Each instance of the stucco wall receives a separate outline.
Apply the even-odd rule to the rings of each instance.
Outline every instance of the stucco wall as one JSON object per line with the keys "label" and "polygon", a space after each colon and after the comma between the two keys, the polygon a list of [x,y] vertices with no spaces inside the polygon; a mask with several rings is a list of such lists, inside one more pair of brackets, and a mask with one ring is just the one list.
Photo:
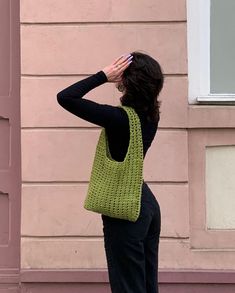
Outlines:
{"label": "stucco wall", "polygon": [[[21,0],[21,54],[22,58],[21,101],[22,145],[22,249],[21,263],[22,268],[106,268],[100,215],[86,211],[83,207],[92,161],[99,132],[99,128],[66,112],[56,103],[56,92],[78,80],[98,71],[120,54],[134,50],[144,50],[157,59],[162,65],[166,78],[165,86],[160,98],[162,102],[160,127],[154,142],[146,157],[144,175],[160,204],[162,217],[162,226],[159,255],[159,268],[213,268],[232,267],[234,259],[224,261],[227,256],[226,252],[210,252],[193,250],[190,243],[190,234],[188,168],[188,126],[199,123],[201,112],[197,114],[194,110],[188,111],[187,90],[186,5],[185,0],[142,0],[136,1],[112,0],[89,0],[85,1],[65,0]],[[112,84],[105,84],[86,96],[99,102],[118,104],[119,95]]]}

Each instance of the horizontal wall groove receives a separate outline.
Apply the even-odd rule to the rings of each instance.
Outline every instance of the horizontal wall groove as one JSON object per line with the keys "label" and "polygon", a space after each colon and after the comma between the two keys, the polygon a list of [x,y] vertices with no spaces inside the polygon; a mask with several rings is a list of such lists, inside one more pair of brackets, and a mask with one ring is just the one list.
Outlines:
{"label": "horizontal wall groove", "polygon": [[83,184],[87,184],[90,182],[88,181],[24,181],[23,179],[22,184],[25,185],[43,185],[41,184],[46,185],[72,185],[76,184],[77,185]]}
{"label": "horizontal wall groove", "polygon": [[[22,181],[23,186],[34,186],[34,185],[38,186],[43,185],[50,185],[48,186],[55,185],[74,185],[87,184],[90,182],[88,181]],[[150,181],[145,180],[145,181],[147,184],[158,185],[188,185],[188,181]]]}
{"label": "horizontal wall groove", "polygon": [[[72,77],[83,77],[85,78],[94,74],[95,72],[93,73],[86,73],[78,74],[80,73],[71,74],[73,73],[65,74],[26,74],[22,73],[21,76],[21,77],[34,78],[46,78],[50,77],[55,78],[59,77],[63,78]],[[167,77],[186,77],[189,75],[186,73],[165,73],[164,76]],[[97,69],[96,72],[97,72],[103,69]]]}
{"label": "horizontal wall groove", "polygon": [[118,24],[124,25],[122,24],[129,25],[134,25],[153,24],[161,25],[168,24],[173,24],[171,25],[180,24],[184,24],[188,21],[184,20],[168,20],[164,21],[108,21],[84,22],[20,22],[21,26],[91,26],[96,25],[94,26],[101,25],[120,25]]}
{"label": "horizontal wall groove", "polygon": [[38,131],[45,130],[59,131],[62,130],[101,130],[101,127],[97,126],[86,126],[88,127],[82,126],[78,126],[58,127],[51,127],[45,126],[47,127],[21,127],[21,130],[26,130],[35,131],[40,130]]}
{"label": "horizontal wall groove", "polygon": [[221,248],[223,247],[219,248],[203,248],[197,249],[199,248],[192,248],[191,246],[190,250],[196,252],[235,252],[235,248]]}
{"label": "horizontal wall groove", "polygon": [[[29,235],[25,234],[21,234],[21,239],[25,238],[26,239],[35,239],[42,240],[40,239],[47,240],[45,239],[51,240],[60,239],[67,240],[72,238],[74,240],[89,240],[93,241],[98,240],[103,240],[103,235],[84,235],[86,236],[80,235],[67,235],[47,236],[42,235],[40,236]],[[185,237],[179,236],[176,237],[172,236],[160,236],[160,239],[165,240],[189,240],[189,237]]]}
{"label": "horizontal wall groove", "polygon": [[[39,127],[36,126],[32,127],[21,127],[21,130],[26,131],[39,131],[50,130],[54,131],[67,130],[101,130],[101,127],[97,126],[77,126],[59,127],[61,126],[56,127],[52,126],[48,127]],[[158,131],[183,131],[188,129],[184,127],[158,127]]]}
{"label": "horizontal wall groove", "polygon": [[92,75],[92,73],[82,74],[77,73],[75,74],[21,74],[21,77],[36,78],[34,77],[40,78],[57,77],[83,77],[85,78]]}
{"label": "horizontal wall groove", "polygon": [[21,240],[22,238],[29,239],[39,239],[37,240],[46,239],[53,240],[58,239],[62,239],[64,240],[72,238],[75,239],[80,240],[78,239],[87,240],[102,240],[103,238],[103,236],[101,235],[84,235],[86,236],[80,235],[67,235],[45,236],[44,235],[38,236],[21,234]]}

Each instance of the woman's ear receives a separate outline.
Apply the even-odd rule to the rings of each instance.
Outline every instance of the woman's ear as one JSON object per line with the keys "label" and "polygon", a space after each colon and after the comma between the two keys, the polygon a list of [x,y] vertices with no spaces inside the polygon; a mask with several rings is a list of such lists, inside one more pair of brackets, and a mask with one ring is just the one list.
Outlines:
{"label": "woman's ear", "polygon": [[122,92],[126,89],[125,88],[122,82],[118,82],[117,84],[116,82],[116,88],[121,92]]}

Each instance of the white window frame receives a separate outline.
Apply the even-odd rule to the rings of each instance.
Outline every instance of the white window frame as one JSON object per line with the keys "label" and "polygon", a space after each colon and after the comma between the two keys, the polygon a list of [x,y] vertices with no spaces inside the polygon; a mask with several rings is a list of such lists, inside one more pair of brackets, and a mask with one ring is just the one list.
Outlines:
{"label": "white window frame", "polygon": [[210,6],[211,0],[187,0],[187,25],[188,59],[188,69],[189,91],[189,104],[198,104],[202,103],[211,104],[235,104],[235,94],[211,94],[210,91]]}

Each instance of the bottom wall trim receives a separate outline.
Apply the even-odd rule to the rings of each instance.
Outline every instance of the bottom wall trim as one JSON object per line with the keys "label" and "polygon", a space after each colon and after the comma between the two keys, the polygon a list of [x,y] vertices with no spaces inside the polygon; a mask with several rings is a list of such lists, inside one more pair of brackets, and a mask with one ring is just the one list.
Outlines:
{"label": "bottom wall trim", "polygon": [[[38,270],[28,269],[21,271],[21,277],[20,292],[23,293],[99,293],[111,293],[110,286],[108,280],[108,274],[107,270],[94,269],[90,270],[85,269],[85,270]],[[221,270],[159,270],[158,276],[159,278],[159,289],[160,293],[235,293],[235,271]]]}
{"label": "bottom wall trim", "polygon": [[[74,270],[68,269],[61,269],[57,270],[47,269],[42,270],[36,269],[22,269],[20,275],[21,282],[26,283],[30,282],[45,283],[62,283],[66,282],[73,283],[108,283],[108,274],[107,269],[78,269]],[[159,278],[159,283],[175,283],[208,284],[235,284],[235,270],[187,270],[183,269],[179,270],[168,269],[166,270],[159,270],[158,276]]]}

